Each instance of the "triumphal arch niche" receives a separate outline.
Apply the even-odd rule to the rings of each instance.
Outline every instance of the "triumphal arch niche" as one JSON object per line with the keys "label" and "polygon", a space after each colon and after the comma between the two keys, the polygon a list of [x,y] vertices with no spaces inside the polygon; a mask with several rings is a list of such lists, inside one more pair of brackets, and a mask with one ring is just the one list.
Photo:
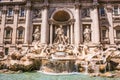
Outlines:
{"label": "triumphal arch niche", "polygon": [[57,43],[63,43],[61,44],[71,43],[72,45],[73,41],[73,25],[74,21],[72,13],[67,9],[58,9],[54,11],[51,16],[50,21],[50,44]]}

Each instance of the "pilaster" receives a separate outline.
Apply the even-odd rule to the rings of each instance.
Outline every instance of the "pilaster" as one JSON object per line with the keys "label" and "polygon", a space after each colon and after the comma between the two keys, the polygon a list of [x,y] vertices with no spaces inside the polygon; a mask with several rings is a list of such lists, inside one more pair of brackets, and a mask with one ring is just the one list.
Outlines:
{"label": "pilaster", "polygon": [[80,21],[81,17],[80,19],[81,15],[80,9],[80,5],[81,4],[77,3],[75,5],[75,16],[74,14],[75,18],[74,31],[74,44],[78,45],[78,43],[79,45],[81,41],[80,40],[80,36],[81,36],[80,32],[81,24],[81,19]]}
{"label": "pilaster", "polygon": [[94,43],[99,44],[100,40],[100,36],[99,25],[99,21],[98,10],[98,6],[97,5],[93,5],[90,12],[91,12],[91,17],[92,21],[91,28],[92,31],[91,36],[92,43]]}
{"label": "pilaster", "polygon": [[48,20],[48,8],[49,6],[45,4],[43,7],[42,14],[42,19],[41,32],[41,43],[43,44],[47,44],[49,39],[49,33]]}
{"label": "pilaster", "polygon": [[3,45],[4,39],[4,31],[6,18],[7,9],[6,6],[3,6],[2,12],[2,16],[1,27],[1,31],[0,36],[1,34],[0,39],[0,44]]}
{"label": "pilaster", "polygon": [[30,35],[29,37],[30,33],[31,23],[31,2],[29,0],[26,5],[26,18],[25,29],[25,33],[24,44],[29,44],[30,42]]}
{"label": "pilaster", "polygon": [[70,41],[72,45],[74,43],[73,38],[73,34],[74,36],[73,31],[74,33],[73,29],[74,31],[73,27],[74,25],[75,24],[71,23],[70,30],[71,39],[70,40],[72,41]]}
{"label": "pilaster", "polygon": [[106,10],[108,22],[109,24],[108,23],[109,27],[109,34],[110,44],[114,44],[114,35],[113,22],[112,16],[114,15],[112,15],[113,11],[112,6],[113,5],[110,4],[106,5]]}
{"label": "pilaster", "polygon": [[17,6],[16,4],[14,11],[14,25],[13,32],[12,36],[13,34],[12,39],[12,44],[15,45],[16,43],[16,37],[17,33],[18,21],[19,8],[18,4]]}
{"label": "pilaster", "polygon": [[53,40],[53,24],[50,24],[50,44],[52,44]]}

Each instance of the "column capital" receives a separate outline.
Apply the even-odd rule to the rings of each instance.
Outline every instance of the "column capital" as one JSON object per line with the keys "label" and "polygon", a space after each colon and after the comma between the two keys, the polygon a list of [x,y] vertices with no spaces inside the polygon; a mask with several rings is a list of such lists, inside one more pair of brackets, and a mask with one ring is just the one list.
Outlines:
{"label": "column capital", "polygon": [[81,8],[81,4],[80,3],[76,3],[74,4],[75,8],[76,9],[80,9]]}
{"label": "column capital", "polygon": [[91,9],[93,10],[98,8],[98,5],[92,5]]}
{"label": "column capital", "polygon": [[2,9],[2,13],[5,14],[7,13],[7,7],[5,5]]}
{"label": "column capital", "polygon": [[49,8],[49,4],[48,0],[44,0],[43,9],[48,9]]}
{"label": "column capital", "polygon": [[49,19],[48,23],[51,24],[53,24],[53,20],[51,19]]}
{"label": "column capital", "polygon": [[70,24],[73,25],[75,21],[75,19],[71,19]]}
{"label": "column capital", "polygon": [[92,10],[97,9],[99,5],[97,2],[93,2],[92,6],[91,7]]}
{"label": "column capital", "polygon": [[27,9],[31,9],[31,1],[27,1],[27,3],[25,7]]}
{"label": "column capital", "polygon": [[15,6],[14,10],[15,14],[18,14],[19,12],[19,6],[17,6],[19,5]]}
{"label": "column capital", "polygon": [[107,4],[106,6],[106,10],[109,12],[113,12],[113,9],[111,4]]}
{"label": "column capital", "polygon": [[49,8],[49,4],[47,3],[46,3],[43,5],[43,9],[48,9]]}

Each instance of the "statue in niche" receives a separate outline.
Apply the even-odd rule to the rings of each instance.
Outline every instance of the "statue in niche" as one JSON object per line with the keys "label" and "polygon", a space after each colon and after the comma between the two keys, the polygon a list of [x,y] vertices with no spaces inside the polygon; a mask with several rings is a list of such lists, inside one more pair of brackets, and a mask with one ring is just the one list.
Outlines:
{"label": "statue in niche", "polygon": [[36,8],[33,12],[33,18],[41,18],[41,10],[37,9]]}
{"label": "statue in niche", "polygon": [[84,28],[84,34],[83,32],[84,36],[84,42],[86,43],[90,42],[91,35],[91,31],[89,27],[90,26],[86,26],[85,30]]}
{"label": "statue in niche", "polygon": [[55,31],[56,37],[54,41],[54,43],[61,44],[66,44],[66,40],[67,42],[66,38],[67,39],[65,35],[64,37],[64,29],[63,31],[62,27],[61,25],[58,29],[57,27],[56,33]]}
{"label": "statue in niche", "polygon": [[33,34],[34,40],[35,42],[40,40],[40,33],[39,26],[37,26]]}

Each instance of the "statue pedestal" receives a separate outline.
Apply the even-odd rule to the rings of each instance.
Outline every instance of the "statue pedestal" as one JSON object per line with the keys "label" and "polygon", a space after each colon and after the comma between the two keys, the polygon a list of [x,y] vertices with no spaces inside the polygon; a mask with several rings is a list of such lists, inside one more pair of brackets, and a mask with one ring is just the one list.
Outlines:
{"label": "statue pedestal", "polygon": [[84,42],[83,45],[92,46],[96,46],[100,45],[100,43],[96,43],[90,42]]}
{"label": "statue pedestal", "polygon": [[89,50],[91,52],[95,50],[96,49],[100,49],[101,45],[99,43],[95,43],[89,42],[90,43],[85,43],[82,45],[83,47],[86,46]]}
{"label": "statue pedestal", "polygon": [[57,52],[56,51],[55,56],[60,57],[65,57],[66,55],[66,53],[64,52]]}

